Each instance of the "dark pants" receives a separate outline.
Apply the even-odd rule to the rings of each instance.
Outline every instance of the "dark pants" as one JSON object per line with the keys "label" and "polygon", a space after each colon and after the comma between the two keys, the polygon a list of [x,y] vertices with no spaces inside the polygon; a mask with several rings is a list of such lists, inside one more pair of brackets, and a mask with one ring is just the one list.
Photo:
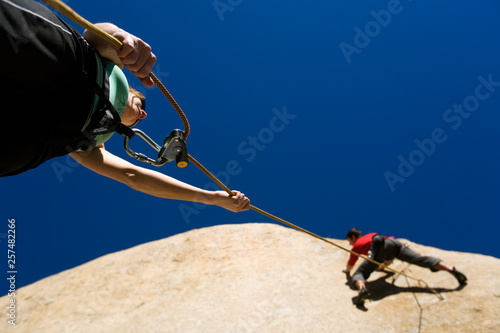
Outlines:
{"label": "dark pants", "polygon": [[[392,260],[395,258],[421,267],[428,268],[435,272],[434,268],[441,260],[433,257],[423,256],[404,246],[397,240],[390,238],[380,241],[380,237],[376,242],[379,247],[376,253],[374,260],[380,263],[388,260]],[[354,284],[357,281],[366,282],[372,272],[378,268],[378,265],[366,260],[356,269],[352,280]]]}
{"label": "dark pants", "polygon": [[2,128],[0,132],[0,176],[14,175],[36,167],[48,159],[70,153],[68,146],[81,136],[81,131],[89,115],[95,95],[84,82],[96,74],[95,52],[77,31],[63,21],[44,5],[30,0],[0,0],[0,105]]}

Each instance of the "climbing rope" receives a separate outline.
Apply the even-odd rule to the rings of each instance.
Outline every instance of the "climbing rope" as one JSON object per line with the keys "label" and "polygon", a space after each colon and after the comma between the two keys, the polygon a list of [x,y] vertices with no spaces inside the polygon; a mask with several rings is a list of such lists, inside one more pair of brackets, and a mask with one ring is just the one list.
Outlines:
{"label": "climbing rope", "polygon": [[[442,298],[437,291],[428,286],[426,282],[420,279],[410,276],[403,272],[393,269],[366,256],[357,253],[309,231],[271,214],[257,207],[250,205],[251,209],[265,216],[275,220],[296,230],[300,231],[338,248],[351,254],[371,262],[387,270],[396,274],[405,276],[407,278],[415,280],[421,285],[435,293],[441,300]],[[97,35],[113,44],[119,50],[123,45],[121,42],[111,35],[88,21],[79,15],[71,8],[59,0],[41,0],[60,12],[71,20],[84,28],[89,30]],[[154,74],[150,73],[149,75],[160,90],[163,93],[179,115],[185,127],[184,138],[187,139],[190,130],[188,121],[182,110],[173,97]],[[219,180],[207,169],[189,154],[188,159],[225,191],[232,196],[233,192]],[[159,151],[161,147],[152,147]]]}

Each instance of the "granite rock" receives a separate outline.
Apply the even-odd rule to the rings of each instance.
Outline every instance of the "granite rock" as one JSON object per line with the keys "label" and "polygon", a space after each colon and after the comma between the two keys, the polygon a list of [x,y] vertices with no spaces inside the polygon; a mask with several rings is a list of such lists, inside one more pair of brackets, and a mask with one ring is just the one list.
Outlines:
{"label": "granite rock", "polygon": [[[342,250],[303,233],[279,225],[262,223],[223,225],[194,230],[101,257],[82,265],[43,279],[16,291],[17,311],[17,326],[8,325],[6,315],[0,324],[0,332],[121,332],[410,332],[500,332],[500,259],[478,254],[447,251],[412,243],[411,248],[419,253],[438,257],[465,273],[470,283],[464,288],[458,288],[458,283],[452,275],[442,271],[434,273],[422,268],[395,261],[391,267],[422,280],[437,291],[437,295],[415,280],[400,276],[392,283],[394,275],[386,272],[374,272],[368,283],[373,298],[361,309],[352,304],[357,292],[351,289],[346,274],[341,273],[349,254]],[[0,300],[5,313],[9,300],[5,295]],[[346,240],[331,240],[342,246],[349,247]]]}

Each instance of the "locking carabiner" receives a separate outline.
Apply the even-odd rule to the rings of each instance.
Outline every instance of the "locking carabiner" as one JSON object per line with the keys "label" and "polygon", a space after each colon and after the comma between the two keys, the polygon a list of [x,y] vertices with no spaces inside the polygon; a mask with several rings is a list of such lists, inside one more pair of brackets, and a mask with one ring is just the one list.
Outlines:
{"label": "locking carabiner", "polygon": [[158,167],[175,160],[177,167],[182,168],[186,167],[188,164],[188,155],[187,148],[184,137],[184,133],[180,130],[176,129],[171,132],[170,135],[165,138],[163,145],[161,147],[155,142],[145,133],[141,130],[133,128],[133,131],[159,153],[156,160],[150,158],[143,154],[132,151],[129,147],[129,137],[125,137],[124,143],[124,147],[127,153],[132,157],[138,160]]}

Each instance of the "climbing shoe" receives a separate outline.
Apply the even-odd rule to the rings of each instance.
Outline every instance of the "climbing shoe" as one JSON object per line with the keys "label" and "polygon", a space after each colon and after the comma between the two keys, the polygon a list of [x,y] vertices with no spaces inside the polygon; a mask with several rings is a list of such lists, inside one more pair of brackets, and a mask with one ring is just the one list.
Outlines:
{"label": "climbing shoe", "polygon": [[462,273],[456,270],[454,266],[452,273],[455,277],[461,286],[465,286],[467,283],[467,277]]}
{"label": "climbing shoe", "polygon": [[364,304],[365,300],[369,298],[370,294],[367,288],[363,288],[359,293],[357,298],[356,301],[356,306],[361,306]]}

